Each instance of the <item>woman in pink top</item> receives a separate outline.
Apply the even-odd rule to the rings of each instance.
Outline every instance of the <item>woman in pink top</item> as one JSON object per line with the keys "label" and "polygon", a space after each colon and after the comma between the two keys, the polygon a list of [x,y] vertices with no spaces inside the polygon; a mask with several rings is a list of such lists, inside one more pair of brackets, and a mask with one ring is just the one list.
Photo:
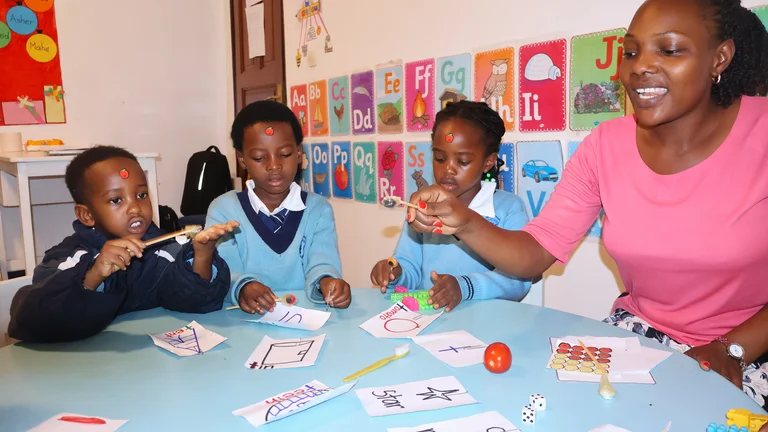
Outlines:
{"label": "woman in pink top", "polygon": [[556,261],[564,262],[603,208],[605,212],[603,239],[607,250],[615,260],[627,291],[614,303],[615,313],[605,321],[658,340],[698,360],[702,368],[714,370],[740,387],[765,408],[768,393],[768,229],[768,98],[751,97],[765,92],[768,76],[768,35],[757,17],[737,0],[647,0],[636,13],[624,42],[625,56],[619,72],[636,114],[600,124],[579,146],[545,208],[521,231],[502,230],[485,221],[438,185],[416,192],[411,198],[422,210],[409,209],[409,222],[417,231],[453,234],[500,270],[526,279],[542,273]]}

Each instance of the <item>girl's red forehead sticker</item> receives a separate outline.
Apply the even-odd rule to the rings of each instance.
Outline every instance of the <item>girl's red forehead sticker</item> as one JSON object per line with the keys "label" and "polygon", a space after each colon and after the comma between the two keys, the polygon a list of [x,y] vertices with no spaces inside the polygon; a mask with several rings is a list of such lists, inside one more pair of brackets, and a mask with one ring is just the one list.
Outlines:
{"label": "girl's red forehead sticker", "polygon": [[274,134],[274,130],[272,126],[268,126],[265,130],[265,134],[268,136],[272,136]]}
{"label": "girl's red forehead sticker", "polygon": [[454,135],[452,133],[448,133],[445,137],[445,141],[448,143],[452,143],[454,139]]}
{"label": "girl's red forehead sticker", "polygon": [[129,173],[127,169],[124,168],[119,171],[119,174],[122,179],[126,179],[129,177]]}

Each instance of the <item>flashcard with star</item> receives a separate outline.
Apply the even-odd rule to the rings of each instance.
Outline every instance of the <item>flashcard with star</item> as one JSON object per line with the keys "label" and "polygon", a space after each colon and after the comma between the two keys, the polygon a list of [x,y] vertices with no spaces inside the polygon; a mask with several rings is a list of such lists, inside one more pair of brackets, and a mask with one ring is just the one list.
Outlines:
{"label": "flashcard with star", "polygon": [[478,403],[464,388],[454,376],[447,376],[421,381],[382,387],[376,387],[360,389],[356,393],[367,413],[373,417],[414,412],[434,410],[457,406],[473,404]]}

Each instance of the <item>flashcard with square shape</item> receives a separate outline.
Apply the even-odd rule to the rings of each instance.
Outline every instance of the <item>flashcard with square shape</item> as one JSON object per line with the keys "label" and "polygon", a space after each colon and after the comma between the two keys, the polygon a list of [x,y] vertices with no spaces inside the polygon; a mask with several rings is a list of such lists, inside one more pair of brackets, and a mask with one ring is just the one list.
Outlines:
{"label": "flashcard with square shape", "polygon": [[312,155],[311,159],[313,186],[313,192],[327,198],[331,198],[331,189],[329,171],[330,161],[329,148],[328,143],[314,143],[312,146]]}
{"label": "flashcard with square shape", "polygon": [[474,98],[485,103],[498,112],[504,122],[507,131],[513,131],[515,126],[514,91],[514,58],[515,52],[513,47],[504,48],[475,54],[474,85]]}
{"label": "flashcard with square shape", "polygon": [[559,141],[529,141],[525,142],[518,142],[516,147],[518,172],[517,185],[517,193],[523,200],[530,220],[537,216],[551,195],[562,174],[563,163],[561,145]]}
{"label": "flashcard with square shape", "polygon": [[289,106],[294,113],[301,126],[303,135],[308,137],[308,125],[309,109],[307,93],[307,84],[302,84],[294,86],[290,87],[289,100]]}
{"label": "flashcard with square shape", "polygon": [[350,95],[352,111],[352,131],[354,135],[358,135],[371,134],[375,133],[374,104],[374,72],[371,70],[359,73],[352,74],[350,79],[351,95]]}
{"label": "flashcard with square shape", "polygon": [[367,203],[377,203],[377,152],[375,143],[371,142],[354,143],[352,157],[353,169],[354,197],[356,201]]}
{"label": "flashcard with square shape", "polygon": [[406,114],[405,119],[407,132],[430,132],[434,123],[435,113],[435,79],[434,75],[435,63],[435,59],[432,58],[419,61],[407,63],[405,67],[405,105]]}
{"label": "flashcard with square shape", "polygon": [[472,58],[471,54],[466,53],[452,56],[438,58],[436,68],[436,111],[442,110],[450,102],[457,102],[463,100],[472,100],[472,83],[470,78]]}
{"label": "flashcard with square shape", "polygon": [[402,64],[398,62],[393,62],[393,64],[381,67],[376,72],[376,115],[377,129],[379,134],[397,134],[403,132],[403,99],[404,81]]}
{"label": "flashcard with square shape", "polygon": [[328,80],[329,114],[330,131],[331,135],[350,135],[350,115],[351,109],[349,105],[350,96],[349,79],[346,75]]}
{"label": "flashcard with square shape", "polygon": [[348,141],[344,142],[333,142],[331,155],[333,179],[333,196],[337,198],[352,199],[353,197],[351,177],[351,143]]}
{"label": "flashcard with square shape", "polygon": [[566,128],[566,39],[559,39],[550,41],[521,46],[519,52],[518,82],[520,87],[518,112],[519,116],[519,131],[524,132],[539,132],[562,131]]}

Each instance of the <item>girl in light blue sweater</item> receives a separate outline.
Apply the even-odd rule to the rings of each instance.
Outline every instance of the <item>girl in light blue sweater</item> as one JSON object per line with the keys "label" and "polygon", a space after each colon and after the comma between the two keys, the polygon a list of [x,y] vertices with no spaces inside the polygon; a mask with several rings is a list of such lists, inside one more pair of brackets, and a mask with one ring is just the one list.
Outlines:
{"label": "girl in light blue sweater", "polygon": [[311,192],[303,192],[295,181],[301,159],[302,129],[293,112],[286,106],[273,101],[259,101],[248,105],[238,114],[233,124],[231,135],[240,166],[246,169],[251,179],[246,182],[247,189],[241,192],[231,191],[214,200],[209,207],[206,226],[233,219],[240,223],[239,230],[225,238],[218,248],[220,256],[227,262],[231,273],[230,302],[247,312],[263,314],[275,306],[275,291],[304,289],[309,301],[316,303],[327,303],[330,307],[347,308],[351,301],[350,286],[341,277],[341,267],[333,211],[327,200]]}
{"label": "girl in light blue sweater", "polygon": [[[498,157],[501,140],[505,132],[504,121],[486,103],[461,101],[449,104],[437,114],[432,134],[433,169],[436,183],[454,194],[469,207],[496,225],[509,230],[519,230],[529,221],[522,200],[514,194],[497,189],[498,168],[504,164]],[[429,302],[435,309],[444,307],[448,313],[463,300],[475,300],[497,298],[519,301],[528,293],[532,281],[519,279],[495,269],[455,237],[442,236],[437,228],[434,234],[417,232],[406,223],[392,259],[379,261],[371,271],[371,282],[384,293],[398,284],[409,289],[429,289]]]}

